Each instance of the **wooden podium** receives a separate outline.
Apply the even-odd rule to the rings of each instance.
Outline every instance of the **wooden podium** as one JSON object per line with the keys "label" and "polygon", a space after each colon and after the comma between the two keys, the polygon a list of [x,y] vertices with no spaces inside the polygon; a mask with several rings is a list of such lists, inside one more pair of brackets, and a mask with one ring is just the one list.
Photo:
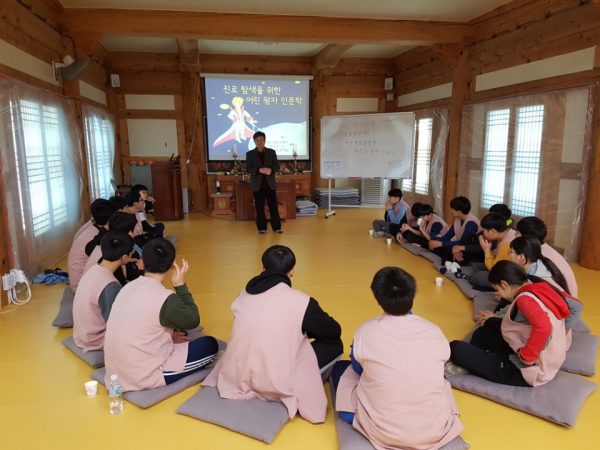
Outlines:
{"label": "wooden podium", "polygon": [[162,162],[156,162],[151,165],[152,187],[153,196],[156,201],[154,205],[154,218],[158,221],[163,221],[182,220],[184,216],[183,211],[183,203],[181,183],[181,171],[178,159]]}

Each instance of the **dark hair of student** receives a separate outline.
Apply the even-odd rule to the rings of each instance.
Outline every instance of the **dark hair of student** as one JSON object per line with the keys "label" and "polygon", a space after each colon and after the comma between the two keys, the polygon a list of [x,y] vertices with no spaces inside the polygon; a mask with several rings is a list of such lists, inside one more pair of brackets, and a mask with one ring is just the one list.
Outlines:
{"label": "dark hair of student", "polygon": [[148,187],[142,184],[137,184],[133,186],[132,185],[131,191],[139,192],[144,191],[148,191]]}
{"label": "dark hair of student", "polygon": [[459,196],[454,198],[450,201],[450,206],[453,210],[462,212],[464,214],[469,214],[471,210],[471,203],[469,199],[463,196]]}
{"label": "dark hair of student", "polygon": [[527,275],[524,269],[513,261],[503,260],[496,263],[489,272],[488,279],[491,284],[498,285],[503,281],[513,286],[520,286],[525,284],[529,281],[536,283],[545,283],[564,300],[563,294],[554,286],[548,283],[544,280],[538,277],[531,275]]}
{"label": "dark hair of student", "polygon": [[416,282],[414,277],[399,267],[384,267],[375,274],[370,287],[372,292],[378,303],[387,314],[398,316],[406,315],[413,308],[413,302],[416,292]]}
{"label": "dark hair of student", "polygon": [[104,199],[95,199],[90,206],[92,219],[95,224],[99,226],[105,226],[109,218],[118,208],[112,203],[108,200]]}
{"label": "dark hair of student", "polygon": [[403,196],[403,192],[398,188],[393,188],[388,192],[388,196],[393,197],[397,197],[401,199]]}
{"label": "dark hair of student", "polygon": [[262,255],[262,264],[265,270],[273,273],[286,274],[292,270],[296,264],[296,259],[292,250],[285,246],[279,245],[275,245],[268,248]]}
{"label": "dark hair of student", "polygon": [[142,258],[146,272],[163,274],[167,272],[174,263],[176,254],[175,248],[171,242],[163,238],[155,238],[148,241],[143,247],[143,254]]}
{"label": "dark hair of student", "polygon": [[510,208],[509,209],[507,205],[500,203],[492,205],[489,209],[489,213],[495,213],[500,215],[505,218],[506,222],[507,220],[507,225],[511,225],[513,221],[512,218],[512,212]]}
{"label": "dark hair of student", "polygon": [[110,231],[122,232],[126,233],[133,232],[134,229],[137,223],[136,215],[125,212],[117,211],[112,214],[108,221],[108,226]]}
{"label": "dark hair of student", "polygon": [[506,231],[509,227],[506,220],[502,215],[495,213],[489,213],[481,219],[480,225],[483,229],[490,230],[494,230],[498,232],[502,232]]}
{"label": "dark hair of student", "polygon": [[410,210],[412,215],[415,217],[419,217],[419,213],[422,203],[418,202],[414,202],[416,203],[413,203]]}
{"label": "dark hair of student", "polygon": [[103,236],[100,243],[101,247],[102,257],[105,260],[113,262],[119,260],[122,256],[130,254],[133,250],[134,242],[132,238],[124,232],[112,231],[108,231]]}
{"label": "dark hair of student", "polygon": [[261,131],[256,131],[253,136],[253,140],[255,140],[260,137],[266,139],[266,137],[265,133]]}
{"label": "dark hair of student", "polygon": [[416,205],[420,205],[419,206],[416,213],[413,211],[413,215],[417,216],[415,217],[420,217],[425,216],[431,214],[433,214],[434,211],[432,206],[428,204],[420,203],[416,203]]}
{"label": "dark hair of student", "polygon": [[526,235],[535,236],[543,244],[545,240],[547,235],[547,228],[545,224],[542,220],[537,217],[533,216],[529,216],[521,219],[517,224],[516,228],[519,233],[524,236]]}
{"label": "dark hair of student", "polygon": [[124,197],[126,206],[130,207],[134,205],[135,203],[139,202],[141,197],[139,192],[138,191],[134,191],[132,190]]}
{"label": "dark hair of student", "polygon": [[550,271],[552,278],[565,292],[569,293],[568,286],[563,275],[556,265],[549,259],[543,256],[541,250],[541,242],[534,236],[528,235],[530,236],[521,236],[516,238],[511,242],[510,246],[516,253],[524,256],[528,262],[534,263],[540,260],[549,271]]}
{"label": "dark hair of student", "polygon": [[123,208],[126,206],[126,202],[124,197],[118,196],[113,196],[108,200],[115,206],[116,210],[118,210]]}

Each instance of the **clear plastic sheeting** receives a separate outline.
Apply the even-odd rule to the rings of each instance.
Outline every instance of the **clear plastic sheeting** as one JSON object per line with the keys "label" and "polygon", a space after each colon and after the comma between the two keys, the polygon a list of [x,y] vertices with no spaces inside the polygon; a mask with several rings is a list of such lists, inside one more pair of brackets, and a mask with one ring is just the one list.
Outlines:
{"label": "clear plastic sheeting", "polygon": [[84,133],[87,156],[88,176],[91,201],[100,198],[108,199],[115,194],[115,174],[116,170],[115,163],[115,136],[113,116],[104,110],[91,106],[82,104],[82,113],[84,120]]}
{"label": "clear plastic sheeting", "polygon": [[82,164],[80,140],[74,103],[57,94],[23,84],[13,80],[0,78],[0,143],[1,153],[0,181],[5,200],[2,220],[7,224],[9,265],[23,269],[30,276],[55,265],[57,261],[67,253],[76,229],[84,222],[81,201],[83,168]]}
{"label": "clear plastic sheeting", "polygon": [[505,203],[511,208],[515,222],[525,216],[537,216],[545,222],[548,229],[547,241],[563,252],[567,259],[576,260],[578,255],[581,224],[587,186],[587,164],[590,152],[590,126],[592,114],[591,90],[588,86],[531,95],[526,95],[465,105],[463,110],[457,194],[466,196],[471,200],[473,213],[481,218],[487,213],[490,206],[496,203]]}

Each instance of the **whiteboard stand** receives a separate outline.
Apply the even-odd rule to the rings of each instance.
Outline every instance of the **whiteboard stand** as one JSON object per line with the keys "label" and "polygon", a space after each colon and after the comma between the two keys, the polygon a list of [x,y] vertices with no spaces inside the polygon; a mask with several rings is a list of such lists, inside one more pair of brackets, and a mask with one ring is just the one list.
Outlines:
{"label": "whiteboard stand", "polygon": [[335,216],[336,212],[334,212],[336,211],[331,209],[332,205],[331,194],[332,194],[332,190],[331,183],[332,185],[332,180],[330,177],[328,180],[328,210],[325,214],[325,219],[329,218],[331,216]]}

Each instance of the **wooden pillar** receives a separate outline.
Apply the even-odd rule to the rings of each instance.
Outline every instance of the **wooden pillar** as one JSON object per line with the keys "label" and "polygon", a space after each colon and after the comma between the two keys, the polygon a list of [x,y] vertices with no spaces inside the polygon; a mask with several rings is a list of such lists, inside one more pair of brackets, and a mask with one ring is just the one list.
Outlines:
{"label": "wooden pillar", "polygon": [[116,184],[123,184],[123,162],[120,156],[121,154],[121,127],[119,126],[120,116],[120,111],[118,103],[118,97],[114,88],[108,86],[106,91],[107,97],[107,106],[108,110],[113,116],[113,123],[115,134],[115,158],[113,166],[113,174]]}
{"label": "wooden pillar", "polygon": [[449,114],[449,131],[447,149],[444,161],[443,206],[446,220],[452,224],[452,219],[448,205],[451,199],[457,195],[458,168],[460,152],[460,145],[462,118],[462,111],[464,103],[469,97],[472,78],[469,65],[468,52],[465,48],[456,50],[456,66],[454,72],[452,95],[452,101]]}
{"label": "wooden pillar", "polygon": [[[8,254],[9,250],[8,246],[10,241],[7,228],[5,225],[8,219],[8,213],[7,208],[2,208],[0,215],[0,276],[8,272],[9,268],[8,259]],[[0,289],[0,307],[7,305],[8,299],[5,291]],[[4,193],[5,191],[3,184],[3,180],[0,179],[0,201],[4,205],[6,205],[6,201]]]}
{"label": "wooden pillar", "polygon": [[585,206],[583,213],[583,224],[581,232],[581,241],[579,257],[579,263],[584,267],[596,270],[600,270],[600,241],[598,238],[598,223],[600,223],[600,209],[598,206],[600,203],[600,106],[600,84],[596,82],[592,90],[592,104],[595,105],[592,122],[591,139],[591,152],[588,164],[589,170],[587,178],[587,184]]}

